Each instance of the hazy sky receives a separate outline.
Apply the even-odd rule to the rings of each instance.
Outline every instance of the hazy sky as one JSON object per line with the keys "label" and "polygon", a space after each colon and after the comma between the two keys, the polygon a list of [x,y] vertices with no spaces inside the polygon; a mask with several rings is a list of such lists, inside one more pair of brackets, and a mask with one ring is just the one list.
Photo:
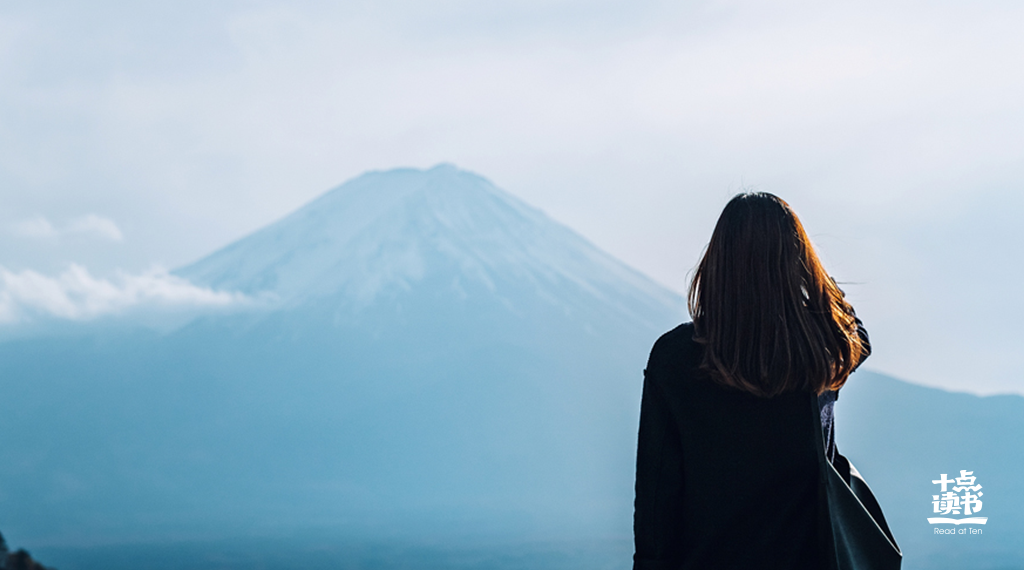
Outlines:
{"label": "hazy sky", "polygon": [[[772,191],[793,204],[870,330],[876,350],[868,366],[915,382],[983,393],[1024,390],[1024,373],[1016,363],[1024,341],[1024,303],[1017,291],[1024,276],[1024,192],[1024,6],[1017,2],[726,2],[534,0],[519,1],[415,0],[347,2],[5,2],[0,5],[0,296],[96,283],[145,295],[208,295],[169,281],[166,272],[278,218],[329,188],[367,170],[451,162],[484,175],[667,286],[681,292],[725,200],[744,187]],[[66,317],[80,319],[107,309],[72,307]]]}

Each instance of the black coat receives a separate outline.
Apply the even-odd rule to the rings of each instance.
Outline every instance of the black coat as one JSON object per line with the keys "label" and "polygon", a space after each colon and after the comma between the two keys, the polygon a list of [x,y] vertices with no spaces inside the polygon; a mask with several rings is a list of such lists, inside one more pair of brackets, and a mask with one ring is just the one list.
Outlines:
{"label": "black coat", "polygon": [[702,347],[692,340],[693,326],[689,322],[663,335],[655,344],[645,371],[639,431],[634,522],[635,549],[634,569],[817,569],[821,552],[818,462],[812,437],[815,429],[807,392],[794,392],[766,399],[716,384],[698,369]]}

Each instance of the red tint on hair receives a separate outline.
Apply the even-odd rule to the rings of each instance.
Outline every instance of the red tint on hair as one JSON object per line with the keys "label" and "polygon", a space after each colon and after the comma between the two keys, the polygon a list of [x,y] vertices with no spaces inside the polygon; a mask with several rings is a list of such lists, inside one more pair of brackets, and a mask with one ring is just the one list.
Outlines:
{"label": "red tint on hair", "polygon": [[692,278],[688,296],[689,308],[695,327],[695,339],[705,347],[701,367],[717,382],[766,398],[796,389],[819,393],[841,387],[860,360],[862,349],[853,310],[823,267],[797,216],[785,201],[769,193],[743,193],[733,198],[723,210],[704,254]]}

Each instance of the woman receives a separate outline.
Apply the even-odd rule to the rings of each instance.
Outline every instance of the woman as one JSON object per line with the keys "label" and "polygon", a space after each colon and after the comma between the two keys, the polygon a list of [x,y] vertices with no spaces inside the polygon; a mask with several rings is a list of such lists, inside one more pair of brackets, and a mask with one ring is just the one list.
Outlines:
{"label": "woman", "polygon": [[653,347],[645,373],[639,430],[634,527],[634,569],[820,568],[826,545],[819,505],[819,464],[812,438],[811,393],[817,394],[828,457],[835,457],[831,407],[841,386],[870,352],[867,336],[842,292],[824,270],[797,216],[784,201],[768,193],[746,193],[734,197],[723,211],[689,288],[689,309],[693,320],[663,335]]}

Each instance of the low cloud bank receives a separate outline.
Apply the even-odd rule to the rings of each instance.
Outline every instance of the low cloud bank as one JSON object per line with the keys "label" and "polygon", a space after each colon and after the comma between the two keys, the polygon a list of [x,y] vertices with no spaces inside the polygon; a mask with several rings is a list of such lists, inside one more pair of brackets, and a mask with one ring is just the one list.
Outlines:
{"label": "low cloud bank", "polygon": [[15,223],[10,225],[9,229],[13,234],[24,237],[43,239],[57,239],[64,236],[77,235],[90,235],[111,241],[118,242],[123,241],[123,235],[120,229],[113,220],[94,214],[89,214],[72,220],[68,223],[59,227],[50,222],[47,218],[40,216]]}
{"label": "low cloud bank", "polygon": [[50,277],[31,270],[14,272],[0,266],[0,323],[14,323],[30,320],[34,317],[45,317],[77,321],[84,321],[107,315],[123,313],[127,311],[147,308],[168,309],[227,308],[233,306],[252,304],[253,299],[241,293],[215,290],[197,286],[182,278],[172,275],[164,268],[154,267],[139,274],[119,273],[111,280],[94,277],[82,266],[72,264],[58,276]]}

